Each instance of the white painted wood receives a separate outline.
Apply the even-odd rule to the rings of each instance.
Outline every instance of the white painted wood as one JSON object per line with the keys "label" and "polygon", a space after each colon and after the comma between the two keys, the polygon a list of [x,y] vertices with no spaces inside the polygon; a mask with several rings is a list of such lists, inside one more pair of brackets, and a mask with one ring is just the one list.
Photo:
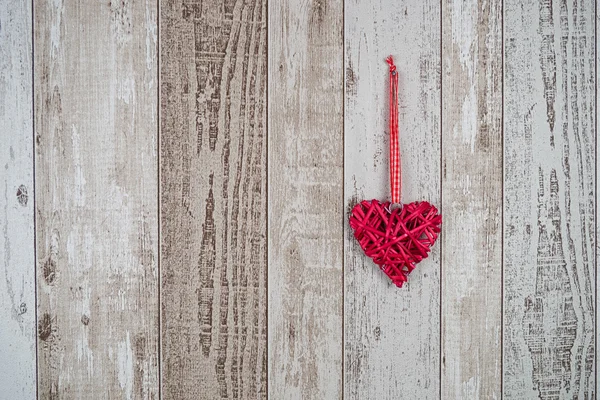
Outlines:
{"label": "white painted wood", "polygon": [[598,310],[600,303],[600,296],[597,294],[600,287],[600,276],[598,273],[598,261],[600,258],[600,247],[597,240],[600,236],[600,198],[597,196],[600,191],[600,181],[597,176],[600,176],[600,164],[597,157],[600,153],[600,142],[598,139],[599,126],[598,121],[600,120],[597,99],[600,92],[600,80],[598,78],[600,59],[600,14],[598,11],[600,3],[596,0],[595,31],[595,40],[596,62],[595,68],[592,72],[594,75],[596,85],[595,89],[594,106],[594,117],[595,115],[594,125],[596,141],[596,187],[595,221],[596,227],[596,233],[594,239],[594,243],[596,250],[594,263],[595,271],[595,308],[594,312],[595,322],[595,336],[594,341],[595,357],[593,361],[592,371],[595,377],[595,392],[597,396],[600,389],[600,371],[598,367],[600,360],[600,352],[597,352],[600,334],[600,323]]}
{"label": "white painted wood", "polygon": [[34,3],[35,62],[36,238],[38,305],[39,398],[44,399],[70,398],[117,399],[158,399],[158,304],[157,103],[157,1],[55,2],[41,0]]}
{"label": "white painted wood", "polygon": [[35,310],[34,215],[32,81],[32,56],[31,1],[0,0],[0,389],[0,399],[33,399],[36,395]]}
{"label": "white painted wood", "polygon": [[282,0],[269,2],[268,21],[268,124],[268,335],[269,339],[268,370],[269,399],[339,399],[342,395],[342,321],[343,304],[342,265],[343,237],[342,222],[344,218],[343,193],[343,0],[310,0],[305,2]]}
{"label": "white painted wood", "polygon": [[440,5],[439,1],[345,0],[345,195],[346,213],[344,217],[345,241],[345,331],[344,399],[439,399],[440,341],[440,246],[436,243],[429,258],[419,264],[403,288],[397,288],[363,252],[355,240],[347,222],[348,212],[361,199],[389,199],[388,108],[388,66],[384,59],[390,54],[394,55],[399,74],[399,125],[403,174],[403,202],[427,200],[440,207]]}
{"label": "white painted wood", "polygon": [[459,0],[443,0],[442,5],[442,145],[443,171],[442,190],[444,223],[441,236],[442,244],[442,343],[441,398],[446,399],[500,399],[501,393],[502,224],[502,0],[470,2]]}
{"label": "white painted wood", "polygon": [[595,156],[597,139],[595,129],[595,28],[593,0],[531,2],[523,0],[506,0],[504,14],[504,128],[504,251],[503,398],[588,399],[597,397],[594,372],[595,310],[595,194]]}

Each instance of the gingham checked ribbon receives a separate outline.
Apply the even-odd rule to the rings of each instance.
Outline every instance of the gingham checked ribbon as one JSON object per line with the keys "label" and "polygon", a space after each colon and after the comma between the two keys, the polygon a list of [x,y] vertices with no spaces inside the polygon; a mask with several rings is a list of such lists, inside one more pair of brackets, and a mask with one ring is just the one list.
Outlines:
{"label": "gingham checked ribbon", "polygon": [[398,115],[398,74],[391,54],[386,60],[389,65],[389,76],[390,80],[389,91],[389,131],[390,136],[389,140],[390,150],[390,180],[392,203],[397,204],[401,203],[401,188],[402,184],[401,173],[400,147],[399,140]]}

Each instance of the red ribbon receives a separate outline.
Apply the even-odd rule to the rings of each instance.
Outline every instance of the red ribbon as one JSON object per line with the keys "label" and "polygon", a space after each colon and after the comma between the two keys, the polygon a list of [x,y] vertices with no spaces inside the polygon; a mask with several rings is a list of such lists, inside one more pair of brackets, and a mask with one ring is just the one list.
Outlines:
{"label": "red ribbon", "polygon": [[392,203],[399,204],[401,201],[401,188],[402,184],[401,175],[400,144],[399,145],[398,110],[398,74],[391,54],[386,60],[389,65],[389,77],[390,81],[389,94],[389,110],[390,152],[390,182],[392,199]]}

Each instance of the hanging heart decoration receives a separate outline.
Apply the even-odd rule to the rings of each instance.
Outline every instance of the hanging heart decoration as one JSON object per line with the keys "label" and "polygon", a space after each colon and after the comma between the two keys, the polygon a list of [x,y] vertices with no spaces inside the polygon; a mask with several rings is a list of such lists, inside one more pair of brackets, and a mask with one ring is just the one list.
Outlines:
{"label": "hanging heart decoration", "polygon": [[371,258],[392,281],[396,286],[401,287],[407,280],[409,275],[420,261],[427,257],[430,250],[439,235],[442,218],[436,207],[425,201],[406,204],[401,204],[401,170],[398,119],[398,75],[391,55],[386,60],[389,65],[390,86],[389,90],[390,104],[389,126],[390,130],[390,183],[392,195],[392,202],[381,202],[377,200],[365,200],[354,206],[350,214],[349,222],[355,237],[366,255]]}

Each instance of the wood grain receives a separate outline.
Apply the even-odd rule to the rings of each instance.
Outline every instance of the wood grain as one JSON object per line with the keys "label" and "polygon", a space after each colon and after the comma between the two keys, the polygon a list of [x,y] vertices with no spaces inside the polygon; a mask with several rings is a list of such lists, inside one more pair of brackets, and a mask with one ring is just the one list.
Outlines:
{"label": "wood grain", "polygon": [[504,397],[549,399],[570,398],[588,399],[595,398],[594,302],[595,290],[595,141],[595,40],[594,1],[588,0],[530,2],[526,1],[506,0],[504,22],[505,95],[504,180]]}
{"label": "wood grain", "polygon": [[16,2],[9,0],[0,0],[0,172],[0,278],[0,385],[1,389],[0,398],[13,399],[33,399],[36,395],[36,357],[35,312],[34,197],[34,187],[32,89],[32,33],[31,22],[32,2]]}
{"label": "wood grain", "polygon": [[361,199],[389,199],[388,85],[388,67],[384,58],[393,54],[399,73],[399,124],[403,177],[403,202],[428,200],[440,207],[440,3],[436,1],[403,1],[381,0],[368,2],[353,0],[345,3],[345,194],[346,214],[344,218],[345,240],[345,331],[344,399],[439,399],[440,337],[440,274],[440,246],[435,244],[429,258],[420,263],[404,287],[399,290],[360,249],[347,222],[347,213]]}
{"label": "wood grain", "polygon": [[163,396],[170,399],[235,399],[266,398],[267,343],[266,338],[266,77],[266,0],[240,1],[216,1],[169,0],[161,2],[160,40],[161,44],[161,159],[160,164],[161,236]]}
{"label": "wood grain", "polygon": [[268,189],[269,209],[268,231],[269,343],[269,397],[273,399],[339,399],[342,395],[342,301],[343,202],[343,0],[309,0],[305,2],[282,0],[269,2],[269,115]]}
{"label": "wood grain", "polygon": [[595,356],[592,361],[592,372],[595,376],[595,394],[597,397],[600,392],[600,371],[598,366],[600,362],[600,352],[597,351],[598,341],[600,337],[600,320],[598,310],[600,303],[600,297],[597,292],[600,288],[600,276],[598,273],[598,262],[600,258],[600,246],[598,246],[598,239],[600,236],[600,198],[598,195],[600,192],[600,181],[598,178],[600,175],[600,165],[598,156],[600,153],[600,140],[598,140],[599,124],[598,96],[600,92],[600,79],[598,78],[600,59],[600,13],[598,9],[598,2],[596,2],[595,13],[595,51],[596,59],[595,68],[589,72],[593,74],[595,82],[595,92],[593,110],[595,120],[593,125],[596,145],[595,159],[596,167],[595,184],[596,194],[595,212],[594,216],[596,229],[595,234],[594,241],[596,249],[594,262],[595,280],[595,307],[594,311],[595,325],[595,331],[594,348]]}
{"label": "wood grain", "polygon": [[441,397],[445,399],[493,399],[501,397],[502,224],[502,0],[471,2],[456,0],[443,0],[442,5],[442,161],[443,167],[442,190],[442,211],[444,222],[441,238],[442,244],[442,342]]}
{"label": "wood grain", "polygon": [[35,124],[38,321],[39,397],[43,399],[74,398],[78,399],[101,398],[158,399],[158,298],[157,111],[157,12],[155,2],[53,2],[41,0],[34,3],[34,38]]}

